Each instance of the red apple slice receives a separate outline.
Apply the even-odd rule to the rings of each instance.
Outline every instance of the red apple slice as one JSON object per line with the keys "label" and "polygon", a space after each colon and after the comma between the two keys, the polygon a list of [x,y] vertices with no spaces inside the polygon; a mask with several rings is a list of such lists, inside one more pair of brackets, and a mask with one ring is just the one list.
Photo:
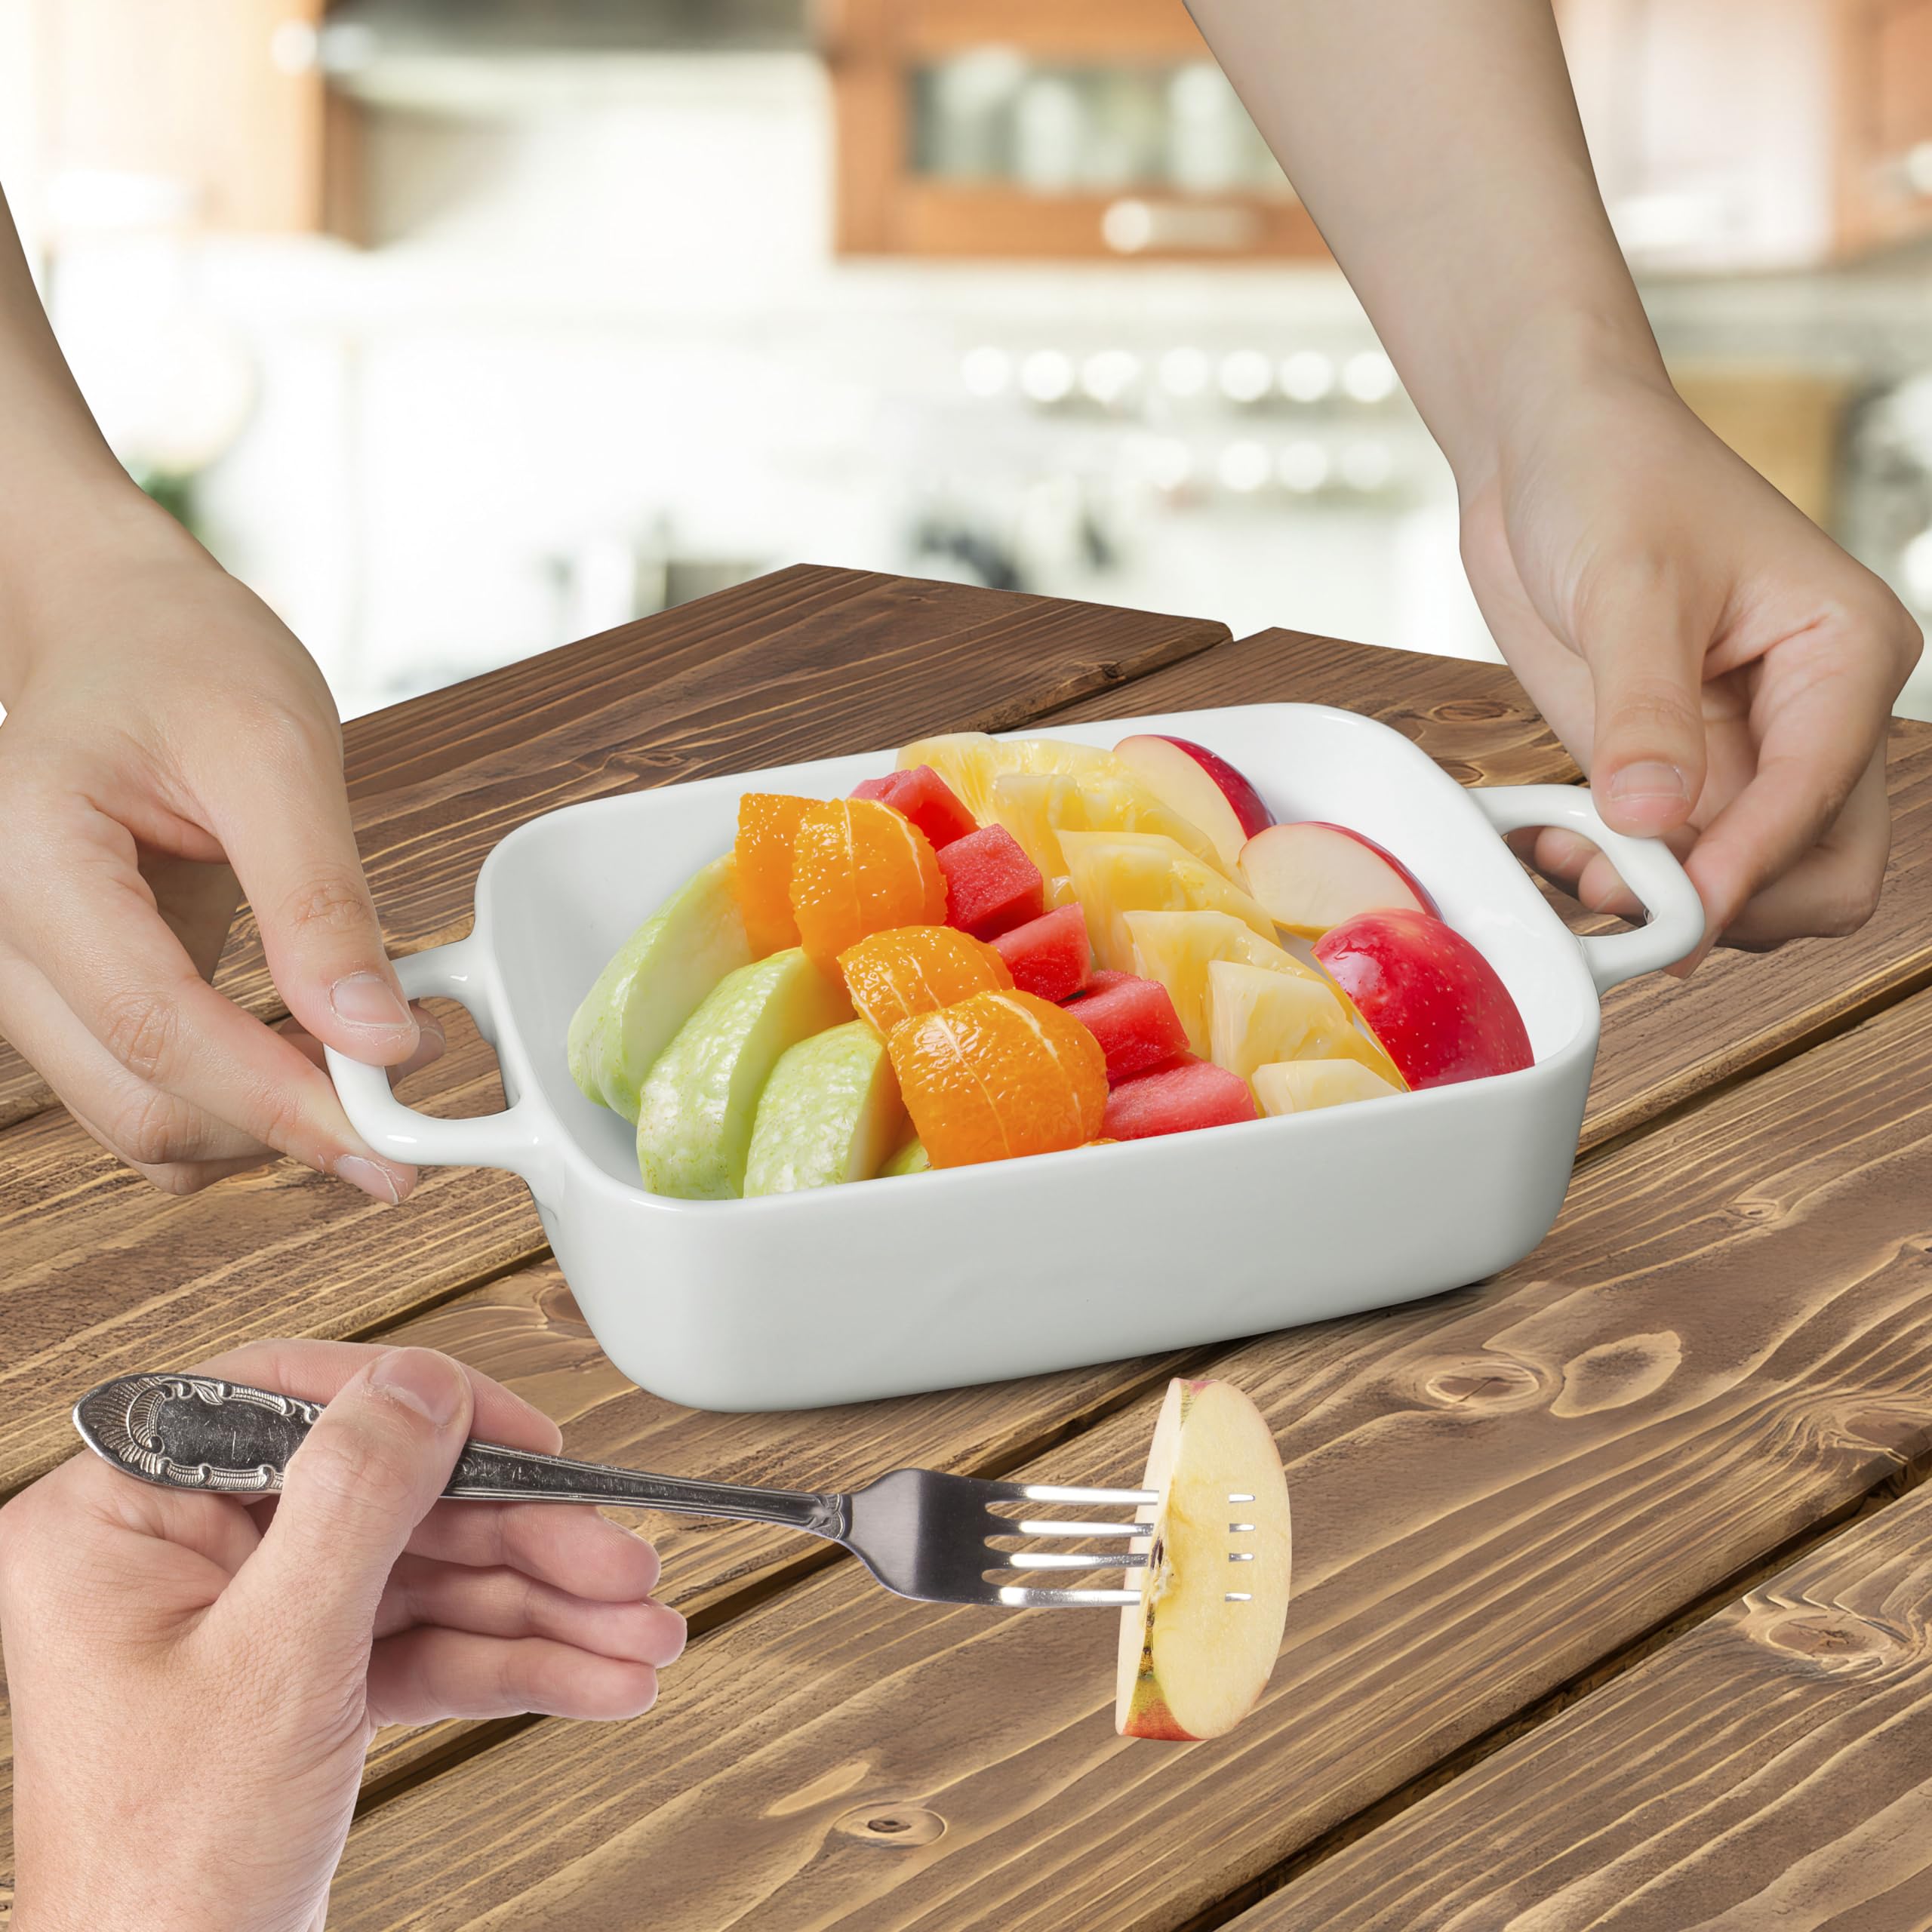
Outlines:
{"label": "red apple slice", "polygon": [[1278,924],[1301,937],[1313,939],[1359,913],[1392,908],[1438,915],[1432,897],[1398,860],[1374,841],[1347,828],[1325,822],[1307,821],[1268,826],[1248,840],[1240,854],[1237,876]]}
{"label": "red apple slice", "polygon": [[1121,740],[1114,752],[1165,804],[1208,835],[1223,866],[1232,872],[1247,840],[1273,823],[1273,816],[1247,777],[1217,754],[1191,740],[1156,734],[1135,734]]}
{"label": "red apple slice", "polygon": [[1140,1574],[1140,1601],[1123,1608],[1116,1684],[1116,1727],[1121,1735],[1181,1741],[1216,1737],[1233,1727],[1265,1690],[1281,1646],[1290,1589],[1291,1532],[1287,1483],[1271,1429],[1250,1398],[1229,1383],[1177,1379],[1171,1382],[1156,1426],[1143,1488],[1158,1493],[1158,1501],[1139,1511],[1151,1533],[1131,1546],[1149,1558]]}
{"label": "red apple slice", "polygon": [[1489,961],[1469,940],[1437,918],[1412,909],[1387,909],[1361,914],[1327,932],[1313,946],[1315,959],[1342,988],[1413,1090],[1521,1070],[1534,1059],[1524,1023],[1510,992]]}

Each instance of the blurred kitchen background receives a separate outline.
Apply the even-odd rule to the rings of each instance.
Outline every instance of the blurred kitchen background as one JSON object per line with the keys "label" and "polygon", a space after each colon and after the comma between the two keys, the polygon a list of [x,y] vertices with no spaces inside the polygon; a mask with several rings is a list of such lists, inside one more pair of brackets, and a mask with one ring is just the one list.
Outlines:
{"label": "blurred kitchen background", "polygon": [[[122,460],[303,636],[352,715],[801,558],[952,577],[1468,656],[1495,655],[1459,572],[1451,484],[1346,285],[1176,0],[0,0],[0,173],[81,382]],[[1923,620],[1932,612],[1932,0],[1562,0],[1558,11],[1604,192],[1684,395],[1736,448],[1891,583]],[[1932,669],[1921,666],[1906,708],[1932,715]]]}

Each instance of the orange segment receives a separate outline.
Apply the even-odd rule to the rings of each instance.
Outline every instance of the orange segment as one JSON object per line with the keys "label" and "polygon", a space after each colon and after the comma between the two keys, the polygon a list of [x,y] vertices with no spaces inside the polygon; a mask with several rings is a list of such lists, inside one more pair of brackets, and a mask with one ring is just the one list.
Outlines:
{"label": "orange segment", "polygon": [[740,798],[735,845],[737,891],[752,958],[759,958],[801,943],[790,897],[794,841],[800,820],[815,801],[792,795],[747,793]]}
{"label": "orange segment", "polygon": [[934,1168],[941,1168],[1073,1148],[1099,1136],[1107,1098],[1105,1058],[1093,1033],[1066,1011],[1034,995],[1017,991],[980,992],[957,1004],[905,1020],[891,1035],[888,1050],[907,1106]]}
{"label": "orange segment", "polygon": [[838,966],[855,1009],[881,1035],[889,1038],[896,1026],[910,1017],[956,1003],[980,991],[1011,989],[1014,979],[1003,958],[992,946],[948,926],[923,924],[874,933],[839,955]]}
{"label": "orange segment", "polygon": [[946,909],[946,885],[930,841],[903,815],[881,801],[841,798],[811,805],[799,819],[793,843],[790,879],[790,903],[801,945],[810,955],[829,968],[840,953],[875,932],[899,927],[943,924]]}

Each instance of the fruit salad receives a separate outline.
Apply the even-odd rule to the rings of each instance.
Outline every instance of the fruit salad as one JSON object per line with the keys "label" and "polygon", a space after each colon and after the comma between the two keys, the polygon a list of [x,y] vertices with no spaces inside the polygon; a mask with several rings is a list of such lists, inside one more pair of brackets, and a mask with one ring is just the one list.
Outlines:
{"label": "fruit salad", "polygon": [[746,793],[732,850],[706,864],[636,931],[586,995],[568,1032],[569,1069],[585,1095],[635,1124],[639,1177],[651,1192],[693,1199],[786,1192],[1248,1122],[1515,1070],[1531,1063],[1528,1037],[1509,993],[1480,952],[1442,921],[1426,888],[1395,855],[1348,828],[1318,821],[1276,823],[1257,789],[1223,758],[1189,740],[1138,734],[1110,750],[1044,737],[1001,740],[969,732],[923,740],[844,799]]}

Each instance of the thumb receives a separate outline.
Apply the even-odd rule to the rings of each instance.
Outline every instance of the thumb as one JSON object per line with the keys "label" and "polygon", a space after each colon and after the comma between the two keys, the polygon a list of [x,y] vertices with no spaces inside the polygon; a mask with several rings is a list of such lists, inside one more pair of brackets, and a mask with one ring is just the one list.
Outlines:
{"label": "thumb", "polygon": [[356,1060],[374,1065],[392,1066],[407,1060],[419,1045],[419,1029],[387,955],[377,915],[365,878],[340,768],[318,756],[315,762],[281,764],[238,811],[222,814],[214,829],[247,895],[260,928],[270,974],[292,1014],[314,1036]]}
{"label": "thumb", "polygon": [[1675,594],[1664,588],[1637,592],[1597,604],[1590,623],[1576,643],[1592,675],[1595,724],[1589,777],[1596,807],[1614,829],[1638,836],[1654,836],[1686,823],[1702,789],[1706,774],[1706,739],[1701,694],[1706,635],[1693,628]]}
{"label": "thumb", "polygon": [[429,1349],[395,1348],[380,1353],[333,1397],[289,1463],[274,1518],[227,1594],[242,1592],[242,1608],[282,1623],[299,1620],[314,1647],[324,1655],[366,1653],[377,1607],[392,1567],[448,1481],[469,1431],[473,1400],[467,1377],[452,1359]]}

